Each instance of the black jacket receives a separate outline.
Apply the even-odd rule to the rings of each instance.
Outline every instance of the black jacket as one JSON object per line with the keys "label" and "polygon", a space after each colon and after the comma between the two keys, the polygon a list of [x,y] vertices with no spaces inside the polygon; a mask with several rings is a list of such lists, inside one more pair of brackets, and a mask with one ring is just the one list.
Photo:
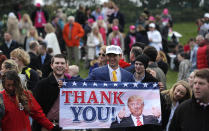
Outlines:
{"label": "black jacket", "polygon": [[[33,92],[33,94],[35,98],[42,108],[44,113],[47,115],[57,98],[60,90],[59,91],[58,83],[53,74],[52,72],[48,77],[43,79],[38,82],[36,87],[35,88]],[[41,127],[38,123],[34,121],[32,126],[32,130],[35,131],[41,131]]]}
{"label": "black jacket", "polygon": [[113,12],[109,18],[109,22],[112,23],[115,18],[117,18],[119,20],[119,24],[122,28],[122,31],[121,32],[125,31],[123,30],[125,26],[125,22],[124,15],[119,11],[118,11],[116,16],[115,16]]}
{"label": "black jacket", "polygon": [[10,48],[7,47],[6,43],[3,43],[0,47],[0,49],[3,53],[9,60],[10,56],[10,52],[19,47],[18,43],[16,41],[12,40]]}
{"label": "black jacket", "polygon": [[[124,54],[128,55],[129,56],[131,49],[129,46],[129,45],[131,41],[130,36],[131,38],[131,36],[136,38],[136,34],[134,33],[128,32],[128,33],[125,38],[124,43],[125,41],[125,49]],[[135,44],[134,42],[133,44]],[[132,46],[131,45],[131,47],[132,47]]]}
{"label": "black jacket", "polygon": [[177,107],[170,125],[169,131],[208,131],[209,129],[209,105],[205,106],[207,107],[201,106],[198,102],[197,104],[197,100],[193,97],[194,98],[185,101]]}
{"label": "black jacket", "polygon": [[38,56],[38,61],[37,59],[38,65],[38,69],[42,71],[42,78],[44,78],[48,77],[48,76],[52,71],[50,64],[51,64],[51,60],[52,56],[48,54],[46,54],[46,56],[43,64],[42,65],[41,59],[41,55]]}
{"label": "black jacket", "polygon": [[[136,42],[140,43],[140,46],[142,49],[149,44],[148,36],[146,31],[138,31],[140,32],[136,32]],[[142,43],[143,43],[143,44],[142,45]]]}
{"label": "black jacket", "polygon": [[160,82],[158,80],[149,73],[146,71],[145,72],[145,78],[141,81],[142,83],[149,82]]}
{"label": "black jacket", "polygon": [[30,57],[30,62],[29,67],[30,67],[35,70],[39,69],[38,68],[38,56],[32,52],[28,52],[28,53]]}
{"label": "black jacket", "polygon": [[23,68],[21,74],[22,74],[26,75],[27,83],[27,88],[32,91],[33,91],[34,88],[39,80],[39,76],[37,72],[33,69],[28,67],[24,67],[26,68]]}
{"label": "black jacket", "polygon": [[[131,115],[128,117],[126,117],[121,120],[119,124],[118,121],[113,121],[115,122],[111,123],[111,128],[127,127],[135,127],[134,122],[131,117]],[[158,124],[158,119],[155,117],[151,115],[147,116],[143,116],[143,120],[144,124]]]}

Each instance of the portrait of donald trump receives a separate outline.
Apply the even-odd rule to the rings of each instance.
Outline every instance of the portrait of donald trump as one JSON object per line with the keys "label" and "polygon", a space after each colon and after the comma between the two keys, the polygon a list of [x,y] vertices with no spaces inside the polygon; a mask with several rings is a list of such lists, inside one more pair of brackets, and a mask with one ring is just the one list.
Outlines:
{"label": "portrait of donald trump", "polygon": [[158,116],[154,115],[143,115],[144,104],[144,100],[141,96],[135,95],[133,95],[128,98],[127,105],[130,112],[130,114],[129,116],[125,115],[127,114],[127,110],[126,112],[125,107],[121,110],[119,112],[117,116],[115,121],[111,123],[111,124],[110,128],[114,128],[127,127],[141,126],[147,124],[159,124],[159,119],[158,121],[159,114]]}

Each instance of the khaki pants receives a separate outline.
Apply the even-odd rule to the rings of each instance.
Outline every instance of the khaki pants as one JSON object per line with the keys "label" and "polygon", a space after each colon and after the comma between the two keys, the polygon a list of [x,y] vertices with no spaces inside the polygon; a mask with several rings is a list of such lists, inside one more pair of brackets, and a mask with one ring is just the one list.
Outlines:
{"label": "khaki pants", "polygon": [[67,58],[70,66],[72,64],[72,60],[75,60],[75,64],[79,64],[79,47],[77,46],[70,47],[66,46],[67,54]]}

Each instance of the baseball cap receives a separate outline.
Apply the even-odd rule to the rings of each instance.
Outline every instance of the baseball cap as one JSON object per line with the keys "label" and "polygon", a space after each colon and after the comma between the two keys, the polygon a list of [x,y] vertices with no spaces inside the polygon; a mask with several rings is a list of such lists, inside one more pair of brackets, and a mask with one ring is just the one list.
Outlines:
{"label": "baseball cap", "polygon": [[133,26],[132,24],[129,28],[130,30],[134,30],[135,28],[134,24]]}
{"label": "baseball cap", "polygon": [[41,5],[42,4],[38,3],[37,2],[36,7],[41,7]]}
{"label": "baseball cap", "polygon": [[150,23],[152,24],[149,24],[149,27],[155,28],[155,24],[154,23]]}
{"label": "baseball cap", "polygon": [[120,47],[115,45],[109,45],[111,46],[107,46],[106,49],[106,54],[108,54],[112,53],[113,54],[118,54],[116,55],[121,54],[122,54],[122,51]]}
{"label": "baseball cap", "polygon": [[168,14],[168,9],[166,7],[163,11],[163,14],[166,15]]}
{"label": "baseball cap", "polygon": [[103,16],[98,16],[98,20],[103,20]]}
{"label": "baseball cap", "polygon": [[209,18],[209,13],[205,13],[204,16],[205,17]]}
{"label": "baseball cap", "polygon": [[118,26],[113,26],[112,29],[114,31],[118,30]]}
{"label": "baseball cap", "polygon": [[90,23],[94,23],[94,20],[91,18],[89,18],[88,21]]}

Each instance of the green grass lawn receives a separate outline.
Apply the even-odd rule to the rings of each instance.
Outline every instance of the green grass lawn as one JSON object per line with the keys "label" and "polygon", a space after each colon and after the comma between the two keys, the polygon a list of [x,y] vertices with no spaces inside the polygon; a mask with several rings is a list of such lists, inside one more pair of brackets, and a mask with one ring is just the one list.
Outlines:
{"label": "green grass lawn", "polygon": [[186,23],[174,23],[173,30],[174,31],[176,31],[180,33],[180,35],[181,33],[183,37],[180,38],[180,44],[184,45],[184,43],[185,45],[190,38],[195,38],[197,34],[197,27],[195,23],[196,22],[188,22]]}
{"label": "green grass lawn", "polygon": [[[197,35],[197,27],[195,23],[196,22],[189,22],[185,23],[178,23],[174,24],[173,30],[178,32],[183,35],[182,36],[180,39],[180,44],[184,45],[184,43],[185,45],[190,38],[195,38]],[[167,78],[167,88],[171,88],[173,84],[177,81],[178,72],[171,70],[169,70],[166,76]]]}
{"label": "green grass lawn", "polygon": [[[189,39],[191,38],[195,38],[197,34],[197,25],[196,27],[195,22],[189,22],[185,23],[175,23],[173,29],[173,30],[178,32],[182,34],[183,37],[180,38],[180,42],[182,45],[186,44]],[[174,71],[169,69],[169,70],[166,77],[167,77],[167,88],[171,88],[173,84],[177,81],[177,78],[178,72]],[[78,65],[80,66],[80,75],[82,78],[86,78],[88,75],[88,70],[84,68],[84,62],[82,62]]]}

